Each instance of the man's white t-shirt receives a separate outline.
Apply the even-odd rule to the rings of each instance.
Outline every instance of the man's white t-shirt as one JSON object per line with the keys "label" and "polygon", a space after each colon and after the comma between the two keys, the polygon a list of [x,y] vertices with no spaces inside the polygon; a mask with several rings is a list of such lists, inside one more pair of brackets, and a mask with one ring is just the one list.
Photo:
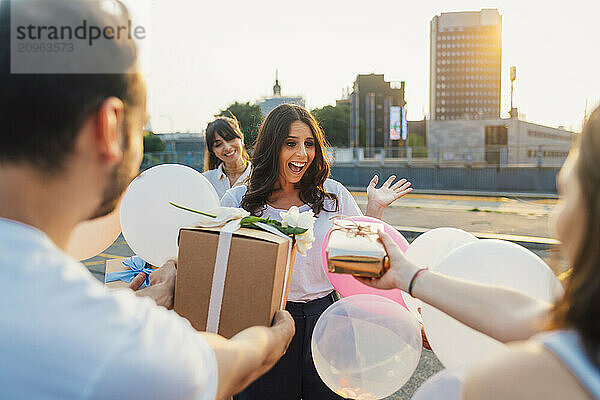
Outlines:
{"label": "man's white t-shirt", "polygon": [[[351,194],[341,183],[331,179],[327,179],[324,184],[324,192],[336,194],[338,201],[338,208],[336,212],[335,204],[332,200],[326,199],[324,204],[327,211],[321,211],[317,217],[314,226],[314,232],[315,240],[305,256],[297,254],[294,266],[288,297],[288,301],[305,302],[326,296],[334,289],[325,272],[322,260],[322,245],[326,235],[332,226],[334,221],[329,218],[336,215],[353,216],[363,215],[361,211]],[[243,198],[247,190],[247,186],[243,185],[231,189],[226,192],[221,201],[221,206],[232,207],[240,207]],[[281,221],[280,212],[288,211],[266,205],[266,209],[261,216]],[[312,209],[306,204],[298,208],[301,213]]]}
{"label": "man's white t-shirt", "polygon": [[214,352],[204,339],[187,321],[173,312],[157,306],[151,299],[138,297],[130,290],[110,292],[87,271],[84,266],[61,251],[43,232],[24,224],[0,218],[0,352],[2,359],[0,370],[0,398],[20,399],[215,399],[217,389],[217,365]]}

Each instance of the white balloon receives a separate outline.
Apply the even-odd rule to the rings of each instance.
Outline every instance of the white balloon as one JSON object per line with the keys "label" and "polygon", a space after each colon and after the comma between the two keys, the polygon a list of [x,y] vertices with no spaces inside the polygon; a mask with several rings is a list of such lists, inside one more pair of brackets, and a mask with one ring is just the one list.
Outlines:
{"label": "white balloon", "polygon": [[441,399],[448,400],[462,400],[462,383],[465,373],[464,369],[453,370],[451,369],[443,369],[431,377],[421,385],[413,395],[412,400],[437,400]]}
{"label": "white balloon", "polygon": [[[477,240],[479,241],[463,245],[452,252],[435,267],[437,272],[454,277],[486,284],[510,288],[548,302],[554,302],[563,292],[560,282],[551,270],[538,256],[521,246],[510,242],[498,240]],[[441,362],[448,368],[471,367],[481,359],[506,350],[506,345],[469,327],[423,302],[422,313],[425,332],[432,349]],[[488,318],[495,318],[491,314]]]}
{"label": "white balloon", "polygon": [[384,398],[394,393],[408,381],[417,367],[420,358],[422,346],[420,326],[410,312],[398,303],[380,296],[362,294],[347,297],[333,304],[321,315],[315,327],[311,342],[313,360],[317,371],[325,384],[333,391],[346,398],[372,400]]}
{"label": "white balloon", "polygon": [[180,227],[193,226],[198,219],[197,214],[176,208],[170,202],[190,208],[202,211],[209,211],[219,206],[219,198],[213,187],[207,179],[195,170],[189,167],[177,164],[165,164],[156,166],[145,171],[132,181],[125,193],[121,204],[120,217],[123,236],[132,250],[143,259],[152,265],[160,266],[169,259],[178,257],[178,246],[177,242]]}
{"label": "white balloon", "polygon": [[[433,271],[441,261],[453,250],[465,244],[473,242],[478,240],[475,236],[461,229],[445,227],[430,230],[420,235],[410,244],[404,255],[412,262],[419,267],[427,267]],[[410,311],[415,315],[418,321],[422,323],[422,318],[417,308],[422,308],[422,302],[406,293],[402,292],[401,294],[405,303]]]}

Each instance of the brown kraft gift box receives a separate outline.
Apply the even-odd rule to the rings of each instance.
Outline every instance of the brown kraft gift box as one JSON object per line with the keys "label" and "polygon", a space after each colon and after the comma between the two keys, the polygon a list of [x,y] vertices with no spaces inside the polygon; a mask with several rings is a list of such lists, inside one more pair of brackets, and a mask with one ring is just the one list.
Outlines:
{"label": "brown kraft gift box", "polygon": [[[285,238],[265,231],[241,228],[232,235],[217,333],[229,339],[242,330],[255,325],[269,326],[276,311],[280,309],[282,297],[287,298],[295,256],[295,245],[292,251],[286,286],[285,281],[289,241]],[[219,228],[181,228],[179,238],[179,250],[174,308],[177,313],[189,320],[194,328],[200,331],[206,331],[209,306],[219,235]]]}

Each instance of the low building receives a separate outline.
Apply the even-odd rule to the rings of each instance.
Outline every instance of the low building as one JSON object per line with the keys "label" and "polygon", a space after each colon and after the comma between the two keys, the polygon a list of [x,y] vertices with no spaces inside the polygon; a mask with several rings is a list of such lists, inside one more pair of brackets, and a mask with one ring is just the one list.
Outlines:
{"label": "low building", "polygon": [[182,133],[178,132],[176,133],[165,133],[157,134],[166,145],[165,151],[170,152],[204,152],[205,142],[205,137],[200,133]]}
{"label": "low building", "polygon": [[383,74],[374,74],[358,75],[353,86],[353,91],[350,95],[351,110],[349,140],[350,146],[371,148],[378,147],[397,147],[404,138],[392,135],[391,116],[398,114],[393,124],[398,126],[393,133],[398,133],[403,125],[402,116],[406,114],[405,87],[405,82],[386,82]]}
{"label": "low building", "polygon": [[187,165],[199,171],[203,171],[203,167],[205,150],[205,137],[199,133],[166,133],[164,134],[157,134],[165,144],[165,150],[161,152],[145,153],[141,168],[143,170],[160,164],[173,163]]}
{"label": "low building", "polygon": [[273,87],[273,96],[265,97],[255,103],[260,106],[262,114],[266,117],[268,113],[278,106],[282,104],[293,104],[301,106],[306,107],[305,99],[301,96],[281,96],[281,85],[279,84],[277,71],[275,83]]}
{"label": "low building", "polygon": [[429,157],[436,156],[440,162],[452,162],[472,164],[513,165],[526,165],[561,166],[570,150],[575,133],[562,129],[545,126],[513,118],[509,119],[499,119],[441,121],[431,120],[427,121],[426,141],[429,152]]}

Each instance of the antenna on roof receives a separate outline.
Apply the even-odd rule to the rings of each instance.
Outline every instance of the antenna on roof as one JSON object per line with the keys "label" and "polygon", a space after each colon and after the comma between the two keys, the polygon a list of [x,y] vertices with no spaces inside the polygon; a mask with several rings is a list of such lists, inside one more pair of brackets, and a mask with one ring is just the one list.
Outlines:
{"label": "antenna on roof", "polygon": [[276,69],[276,75],[275,84],[273,87],[273,95],[276,96],[280,96],[281,94],[281,86],[279,85],[278,78],[278,69]]}

